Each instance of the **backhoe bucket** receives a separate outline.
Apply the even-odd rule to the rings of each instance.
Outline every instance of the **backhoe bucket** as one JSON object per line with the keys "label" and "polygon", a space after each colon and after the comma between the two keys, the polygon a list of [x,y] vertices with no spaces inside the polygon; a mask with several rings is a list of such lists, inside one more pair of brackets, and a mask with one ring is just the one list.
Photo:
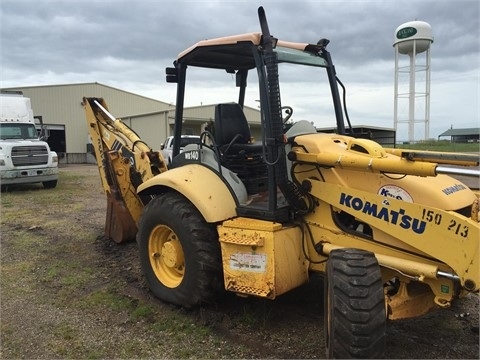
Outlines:
{"label": "backhoe bucket", "polygon": [[112,239],[117,243],[124,243],[135,239],[137,231],[137,227],[129,212],[121,200],[117,200],[111,193],[107,192],[107,213],[105,227],[105,236]]}

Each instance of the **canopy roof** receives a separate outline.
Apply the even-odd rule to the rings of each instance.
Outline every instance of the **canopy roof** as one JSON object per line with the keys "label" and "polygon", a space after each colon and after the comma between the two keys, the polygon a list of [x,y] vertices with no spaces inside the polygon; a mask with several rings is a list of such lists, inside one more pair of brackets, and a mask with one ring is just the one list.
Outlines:
{"label": "canopy roof", "polygon": [[[255,67],[254,55],[251,47],[260,45],[262,41],[262,37],[261,33],[246,33],[244,34],[236,35],[200,41],[180,53],[177,58],[177,62],[181,62],[191,66],[195,66],[235,70],[246,69],[251,69]],[[307,43],[294,43],[279,40],[275,43],[279,46],[304,51],[308,45]]]}

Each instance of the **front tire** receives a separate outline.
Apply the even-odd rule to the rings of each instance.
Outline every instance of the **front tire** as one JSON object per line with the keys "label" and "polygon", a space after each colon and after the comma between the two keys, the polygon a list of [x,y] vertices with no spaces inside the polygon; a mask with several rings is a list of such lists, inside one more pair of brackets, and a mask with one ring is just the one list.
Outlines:
{"label": "front tire", "polygon": [[44,188],[47,189],[51,189],[56,187],[57,185],[58,180],[52,180],[50,181],[45,181],[42,183]]}
{"label": "front tire", "polygon": [[189,308],[205,303],[212,302],[217,294],[223,286],[223,275],[222,271],[220,247],[215,226],[207,223],[197,209],[184,197],[180,194],[171,192],[160,195],[149,202],[146,206],[140,222],[137,237],[139,248],[141,265],[149,286],[154,295],[164,301]]}
{"label": "front tire", "polygon": [[385,349],[386,329],[386,317],[383,284],[379,265],[373,253],[355,249],[339,249],[331,252],[327,263],[325,283],[325,330],[327,358],[383,358]]}

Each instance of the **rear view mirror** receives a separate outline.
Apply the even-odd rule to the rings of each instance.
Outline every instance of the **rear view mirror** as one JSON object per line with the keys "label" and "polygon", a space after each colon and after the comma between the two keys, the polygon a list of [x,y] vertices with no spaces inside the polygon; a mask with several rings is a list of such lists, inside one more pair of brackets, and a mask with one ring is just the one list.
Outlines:
{"label": "rear view mirror", "polygon": [[177,69],[172,67],[167,67],[166,70],[166,81],[169,83],[178,83],[178,76]]}

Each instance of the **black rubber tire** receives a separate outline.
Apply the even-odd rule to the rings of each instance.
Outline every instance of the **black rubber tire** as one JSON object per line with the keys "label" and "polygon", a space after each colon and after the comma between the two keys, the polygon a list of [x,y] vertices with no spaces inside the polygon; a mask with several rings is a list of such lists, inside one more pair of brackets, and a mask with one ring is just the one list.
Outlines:
{"label": "black rubber tire", "polygon": [[57,185],[58,180],[52,180],[50,181],[45,181],[42,183],[44,188],[47,189],[51,189],[56,187]]}
{"label": "black rubber tire", "polygon": [[324,304],[326,351],[327,358],[383,358],[386,344],[386,317],[383,284],[379,265],[373,253],[355,249],[339,249],[331,252],[327,263],[325,281],[325,299]]}
{"label": "black rubber tire", "polygon": [[[201,304],[213,302],[218,294],[223,291],[223,277],[220,246],[215,225],[207,223],[197,209],[184,197],[180,193],[169,192],[152,199],[146,206],[140,221],[137,236],[141,265],[148,284],[153,294],[161,300],[187,308],[191,308]],[[164,260],[164,250],[167,246],[174,250],[175,254],[182,254],[174,257],[182,265],[171,267],[172,263]],[[154,255],[152,251],[155,247],[158,251]]]}

